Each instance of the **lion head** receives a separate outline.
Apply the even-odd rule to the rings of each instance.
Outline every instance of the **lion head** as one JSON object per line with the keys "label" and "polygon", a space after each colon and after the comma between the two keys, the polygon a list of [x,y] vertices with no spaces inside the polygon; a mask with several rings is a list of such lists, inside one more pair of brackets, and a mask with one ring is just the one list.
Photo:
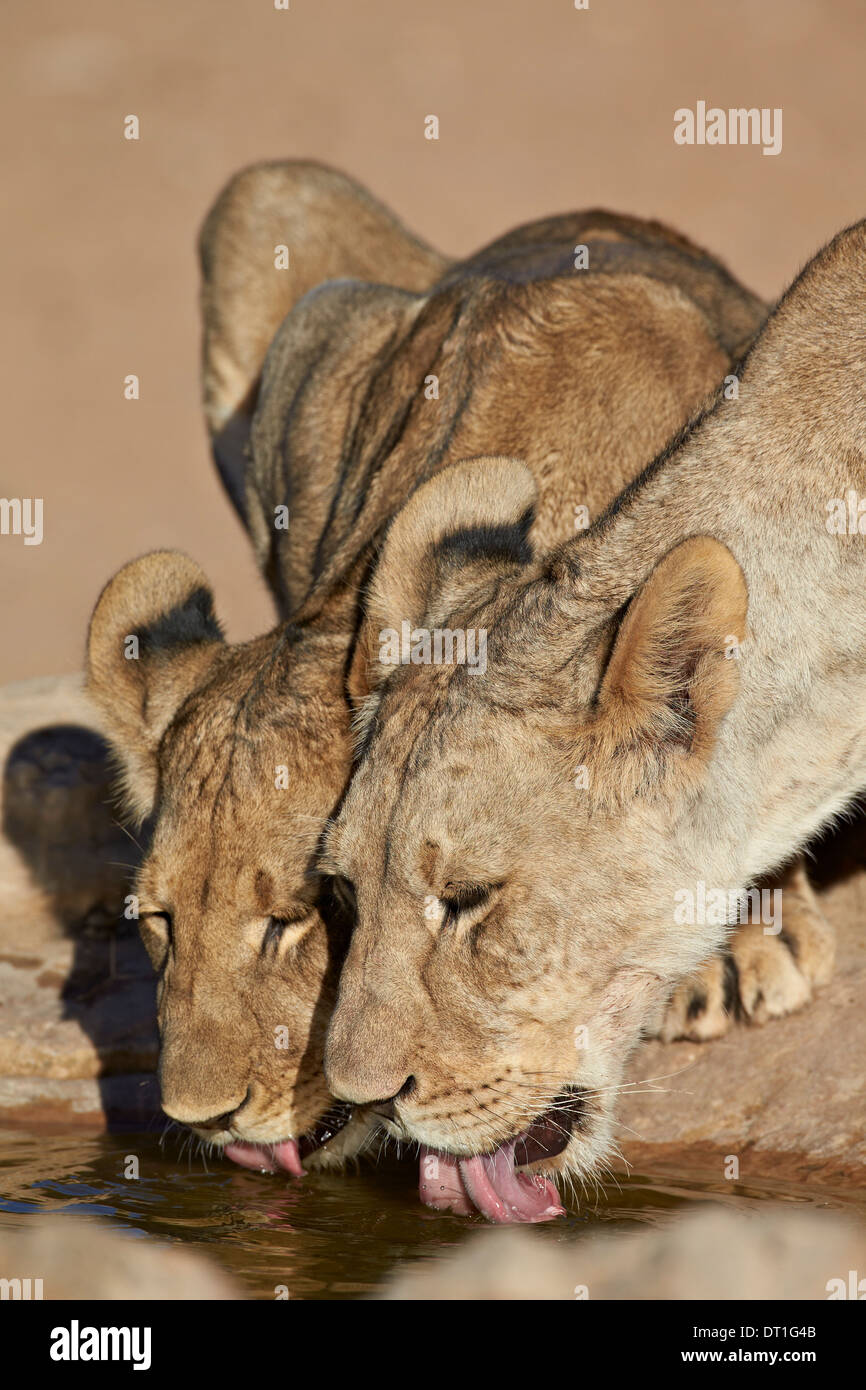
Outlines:
{"label": "lion head", "polygon": [[[390,1112],[393,1134],[422,1144],[422,1195],[433,1205],[465,1210],[473,1203],[493,1220],[543,1220],[559,1210],[555,1188],[532,1167],[592,1175],[610,1151],[613,1107],[626,1058],[674,985],[713,950],[709,933],[664,931],[653,903],[670,902],[683,871],[671,825],[690,814],[690,792],[701,782],[720,722],[737,693],[737,662],[725,660],[725,644],[744,637],[747,597],[742,572],[728,549],[705,536],[678,545],[631,594],[629,577],[602,565],[575,581],[576,564],[568,547],[534,565],[519,553],[520,527],[534,490],[530,473],[517,461],[482,459],[455,466],[420,488],[391,527],[372,585],[352,677],[359,706],[360,761],[341,810],[324,841],[323,867],[352,887],[358,915],[327,1043],[326,1072],[334,1094]],[[486,633],[486,671],[458,662],[393,659],[381,636],[407,622],[417,643],[427,629]]]}
{"label": "lion head", "polygon": [[322,1073],[322,1049],[348,926],[347,910],[315,868],[320,830],[342,791],[349,750],[348,717],[332,669],[342,661],[342,640],[319,630],[312,641],[292,626],[242,646],[224,642],[207,582],[200,568],[182,554],[158,551],[126,565],[108,585],[94,609],[88,644],[88,690],[100,710],[121,766],[127,807],[138,821],[151,819],[152,833],[136,886],[140,932],[159,977],[160,1081],[165,1113],[241,1162],[299,1173],[304,1160],[327,1162],[360,1143],[367,1125],[329,1095]]}

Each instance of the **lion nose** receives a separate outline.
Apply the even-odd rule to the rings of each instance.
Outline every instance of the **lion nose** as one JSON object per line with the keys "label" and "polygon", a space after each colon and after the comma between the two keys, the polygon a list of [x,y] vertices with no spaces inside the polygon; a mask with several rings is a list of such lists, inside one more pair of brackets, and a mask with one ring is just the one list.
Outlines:
{"label": "lion nose", "polygon": [[326,1054],[325,1073],[330,1092],[338,1099],[358,1104],[371,1104],[381,1111],[394,1106],[398,1100],[408,1097],[415,1088],[416,1082],[413,1076],[406,1077],[403,1071],[389,1072],[386,1068],[376,1065],[370,1068],[352,1065],[344,1065],[342,1060]]}
{"label": "lion nose", "polygon": [[409,1018],[391,1002],[383,1002],[379,991],[368,991],[358,1004],[350,993],[347,999],[341,984],[341,994],[331,1020],[325,1044],[324,1069],[330,1091],[336,1098],[358,1104],[392,1100],[399,1096],[413,1068],[413,1032]]}
{"label": "lion nose", "polygon": [[215,1132],[230,1129],[238,1113],[251,1097],[249,1087],[243,1099],[219,1114],[213,1114],[202,1117],[192,1108],[186,1108],[175,1103],[168,1105],[163,1099],[162,1108],[168,1118],[197,1129]]}
{"label": "lion nose", "polygon": [[372,1102],[374,1111],[384,1119],[396,1119],[396,1103],[401,1100],[409,1098],[416,1091],[417,1084],[414,1076],[409,1076],[398,1091],[390,1097]]}

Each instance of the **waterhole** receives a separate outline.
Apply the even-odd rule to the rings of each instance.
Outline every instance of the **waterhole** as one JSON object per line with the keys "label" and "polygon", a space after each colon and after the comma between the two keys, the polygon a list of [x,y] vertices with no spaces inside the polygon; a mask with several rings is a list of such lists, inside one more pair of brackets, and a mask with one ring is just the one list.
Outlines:
{"label": "waterhole", "polygon": [[[0,1133],[0,1222],[19,1229],[48,1215],[67,1215],[109,1227],[130,1239],[158,1239],[192,1247],[228,1272],[247,1296],[272,1300],[281,1285],[296,1299],[349,1299],[376,1294],[399,1266],[454,1249],[472,1233],[491,1229],[483,1220],[436,1213],[421,1206],[417,1196],[417,1162],[393,1155],[344,1174],[312,1174],[299,1181],[280,1175],[258,1175],[191,1151],[177,1136],[48,1136],[9,1131]],[[663,1174],[620,1172],[601,1189],[571,1201],[566,1218],[536,1229],[540,1240],[563,1241],[594,1230],[659,1225],[702,1203],[753,1209],[780,1202],[866,1212],[866,1194],[853,1198],[769,1180],[759,1186],[667,1172]],[[138,1179],[123,1175],[136,1169],[129,1158],[137,1159]]]}

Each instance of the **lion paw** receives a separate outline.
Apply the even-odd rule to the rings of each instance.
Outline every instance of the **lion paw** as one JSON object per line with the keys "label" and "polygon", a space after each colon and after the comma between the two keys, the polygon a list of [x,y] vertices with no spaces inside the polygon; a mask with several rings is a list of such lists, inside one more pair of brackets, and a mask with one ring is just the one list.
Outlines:
{"label": "lion paw", "polygon": [[798,1010],[810,1001],[814,990],[827,982],[832,974],[835,952],[835,933],[821,912],[801,865],[793,868],[772,886],[782,890],[781,930],[767,934],[760,922],[747,922],[737,928],[724,950],[677,986],[657,1035],[666,1042],[681,1039],[704,1041],[723,1036],[737,1021],[760,1024]]}

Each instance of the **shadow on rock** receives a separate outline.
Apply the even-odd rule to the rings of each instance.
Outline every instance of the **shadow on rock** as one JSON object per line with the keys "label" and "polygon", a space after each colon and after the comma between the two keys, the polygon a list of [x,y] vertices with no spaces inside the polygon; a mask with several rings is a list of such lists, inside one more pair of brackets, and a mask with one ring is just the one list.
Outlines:
{"label": "shadow on rock", "polygon": [[71,966],[65,976],[44,969],[35,982],[40,989],[55,989],[65,1019],[76,1021],[96,1051],[102,1105],[109,1128],[151,1127],[158,1112],[158,1090],[153,1072],[157,1061],[154,978],[127,899],[142,847],[119,823],[113,795],[114,775],[107,743],[95,730],[76,724],[56,724],[27,732],[9,750],[3,773],[3,834],[25,862],[34,883],[49,904],[60,934],[73,944]]}

